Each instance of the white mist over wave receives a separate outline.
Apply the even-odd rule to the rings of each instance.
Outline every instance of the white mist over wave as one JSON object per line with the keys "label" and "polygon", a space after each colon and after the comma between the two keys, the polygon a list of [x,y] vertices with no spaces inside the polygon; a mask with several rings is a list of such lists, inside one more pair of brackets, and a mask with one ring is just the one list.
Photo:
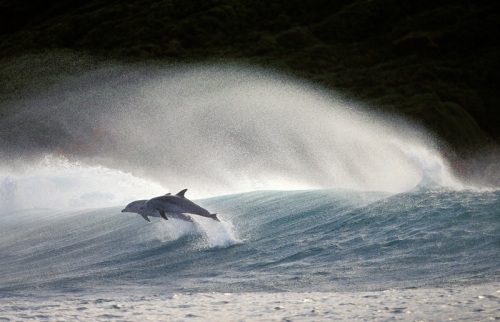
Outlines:
{"label": "white mist over wave", "polygon": [[160,185],[114,169],[110,169],[100,166],[88,166],[70,162],[61,158],[48,156],[41,161],[23,170],[13,171],[0,171],[0,213],[14,210],[39,208],[58,209],[93,208],[123,205],[138,197],[148,198],[152,195],[160,195],[166,191]]}
{"label": "white mist over wave", "polygon": [[[4,203],[29,204],[34,197],[41,202],[31,202],[32,206],[47,207],[56,204],[87,206],[113,205],[131,194],[137,199],[148,194],[160,194],[189,188],[190,199],[252,190],[336,188],[398,192],[413,188],[424,179],[453,188],[462,187],[451,173],[429,137],[401,120],[366,112],[358,105],[340,100],[331,93],[297,80],[261,70],[230,65],[160,67],[156,66],[135,66],[104,64],[63,77],[51,85],[9,103],[13,113],[0,119],[0,147],[2,154],[2,189],[8,194],[16,191],[15,201],[5,197]],[[57,155],[79,166],[39,165],[47,155]],[[17,176],[9,175],[21,160],[25,165]],[[32,83],[41,84],[39,78]]]}

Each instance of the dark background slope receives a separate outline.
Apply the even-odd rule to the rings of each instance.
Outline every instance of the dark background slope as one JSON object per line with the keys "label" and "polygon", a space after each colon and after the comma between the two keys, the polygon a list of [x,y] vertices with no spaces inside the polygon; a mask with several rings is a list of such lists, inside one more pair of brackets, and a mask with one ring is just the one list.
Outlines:
{"label": "dark background slope", "polygon": [[[134,0],[125,2],[109,0],[57,0],[33,2],[33,1],[0,1],[0,57],[5,61],[23,53],[67,49],[120,60],[157,60],[177,62],[205,61],[209,60],[240,61],[274,68],[312,81],[368,103],[373,107],[404,115],[422,124],[440,137],[462,156],[470,151],[497,144],[500,140],[499,52],[500,6],[498,1],[417,1],[413,2],[394,0],[300,0],[252,1],[230,0]],[[3,72],[2,78],[15,77]]]}

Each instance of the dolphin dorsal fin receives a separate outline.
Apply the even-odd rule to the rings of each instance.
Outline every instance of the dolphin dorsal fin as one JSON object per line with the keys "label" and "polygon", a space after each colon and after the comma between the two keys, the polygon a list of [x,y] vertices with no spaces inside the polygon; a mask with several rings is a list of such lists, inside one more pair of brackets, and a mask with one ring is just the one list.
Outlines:
{"label": "dolphin dorsal fin", "polygon": [[171,195],[171,193],[166,193],[165,196]]}
{"label": "dolphin dorsal fin", "polygon": [[184,195],[187,190],[188,189],[184,189],[180,191],[175,195],[182,197],[182,198],[186,198],[185,197]]}

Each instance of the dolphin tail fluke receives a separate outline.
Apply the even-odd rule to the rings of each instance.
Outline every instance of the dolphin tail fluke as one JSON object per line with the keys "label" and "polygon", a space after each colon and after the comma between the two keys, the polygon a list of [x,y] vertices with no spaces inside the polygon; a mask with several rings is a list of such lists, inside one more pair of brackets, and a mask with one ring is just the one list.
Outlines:
{"label": "dolphin tail fluke", "polygon": [[210,214],[209,217],[217,221],[220,221],[217,217],[216,215],[218,214]]}
{"label": "dolphin tail fluke", "polygon": [[167,219],[166,215],[164,211],[159,211],[160,214],[163,219],[168,220],[168,217]]}

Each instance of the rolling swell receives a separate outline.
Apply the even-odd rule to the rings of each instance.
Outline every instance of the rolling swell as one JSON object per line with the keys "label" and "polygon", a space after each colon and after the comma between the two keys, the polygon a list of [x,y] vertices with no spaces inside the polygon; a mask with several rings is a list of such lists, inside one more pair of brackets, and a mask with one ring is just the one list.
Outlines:
{"label": "rolling swell", "polygon": [[221,214],[222,224],[200,218],[195,225],[175,220],[146,222],[137,215],[120,213],[120,209],[115,207],[69,212],[42,210],[18,212],[1,216],[0,237],[1,291],[19,291],[36,289],[85,290],[142,287],[172,291],[232,291],[312,290],[317,291],[369,290],[403,287],[438,286],[456,283],[484,283],[498,278],[499,268],[500,230],[497,211],[500,207],[500,193],[496,191],[417,190],[393,195],[385,193],[342,190],[308,191],[263,191],[218,197],[198,201],[204,206]]}

